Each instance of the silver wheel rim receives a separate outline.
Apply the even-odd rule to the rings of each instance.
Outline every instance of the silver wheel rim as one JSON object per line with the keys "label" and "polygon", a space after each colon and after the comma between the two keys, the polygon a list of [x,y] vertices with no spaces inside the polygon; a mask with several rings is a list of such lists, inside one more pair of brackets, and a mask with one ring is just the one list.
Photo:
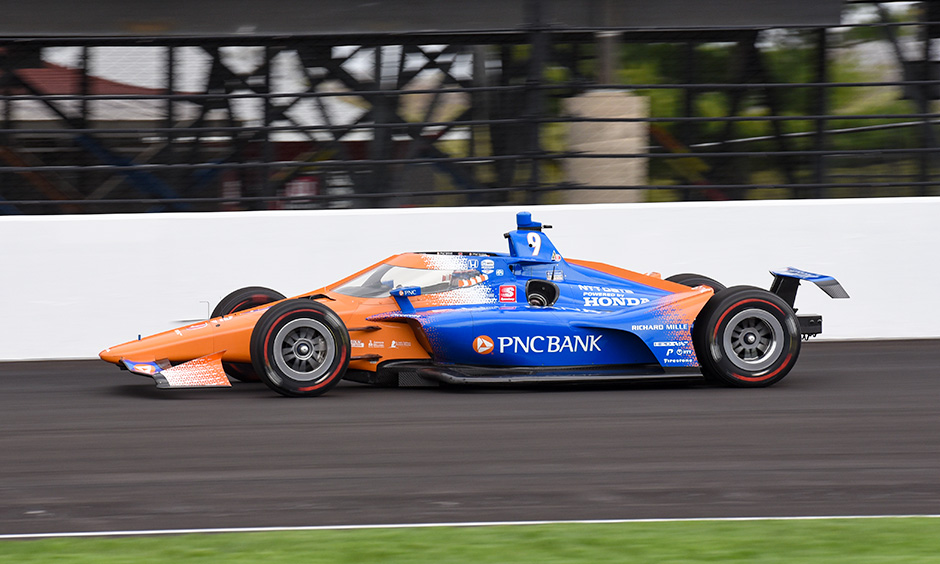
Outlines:
{"label": "silver wheel rim", "polygon": [[751,372],[756,372],[769,368],[779,359],[783,352],[782,346],[784,331],[782,324],[773,315],[761,309],[747,309],[736,314],[729,321],[723,334],[723,348],[730,361],[738,368]]}
{"label": "silver wheel rim", "polygon": [[275,336],[273,344],[273,355],[276,365],[285,376],[297,381],[310,382],[320,379],[327,373],[333,361],[336,347],[332,334],[323,323],[310,318],[299,318],[291,321],[283,326]]}

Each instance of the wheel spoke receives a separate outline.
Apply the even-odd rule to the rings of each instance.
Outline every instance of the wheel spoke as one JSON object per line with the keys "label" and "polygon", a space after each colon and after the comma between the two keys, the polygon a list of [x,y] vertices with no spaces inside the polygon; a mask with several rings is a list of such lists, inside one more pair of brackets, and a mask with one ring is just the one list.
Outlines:
{"label": "wheel spoke", "polygon": [[739,311],[731,317],[725,330],[723,341],[726,352],[731,362],[742,370],[755,371],[763,370],[776,362],[781,353],[781,346],[778,341],[783,338],[784,330],[779,321],[768,311],[757,308],[752,308]]}
{"label": "wheel spoke", "polygon": [[275,362],[284,373],[284,376],[298,382],[314,382],[327,375],[335,356],[337,344],[329,326],[316,318],[299,317],[285,323],[274,337]]}

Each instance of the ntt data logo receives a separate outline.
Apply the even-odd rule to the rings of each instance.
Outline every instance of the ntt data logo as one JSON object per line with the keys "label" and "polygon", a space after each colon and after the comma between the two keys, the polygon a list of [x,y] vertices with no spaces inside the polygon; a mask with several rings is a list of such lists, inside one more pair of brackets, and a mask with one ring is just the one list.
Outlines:
{"label": "ntt data logo", "polygon": [[494,342],[489,336],[481,335],[474,339],[473,347],[476,352],[480,354],[489,354],[493,352],[494,348]]}

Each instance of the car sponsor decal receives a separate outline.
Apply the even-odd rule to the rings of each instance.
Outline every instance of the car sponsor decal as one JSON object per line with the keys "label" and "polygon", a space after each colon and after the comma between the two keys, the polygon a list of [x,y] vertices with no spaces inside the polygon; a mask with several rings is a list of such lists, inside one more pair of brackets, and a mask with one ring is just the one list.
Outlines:
{"label": "car sponsor decal", "polygon": [[476,352],[480,354],[491,354],[494,350],[494,341],[489,337],[485,335],[482,335],[475,338],[473,343],[473,347]]}
{"label": "car sponsor decal", "polygon": [[653,343],[654,348],[667,349],[661,353],[664,364],[686,364],[689,358],[694,358],[695,353],[690,341],[657,341]]}
{"label": "car sponsor decal", "polygon": [[681,332],[689,331],[689,324],[683,323],[676,324],[674,323],[670,323],[666,324],[635,324],[631,325],[631,331],[660,331]]}
{"label": "car sponsor decal", "polygon": [[157,368],[155,365],[149,364],[136,364],[131,367],[131,371],[136,372],[153,375],[156,372]]}
{"label": "car sponsor decal", "polygon": [[584,307],[611,307],[615,306],[622,307],[632,307],[648,303],[651,300],[645,298],[618,296],[613,297],[605,296],[599,297],[584,297]]}
{"label": "car sponsor decal", "polygon": [[649,344],[662,366],[697,366],[698,362],[691,340],[692,323],[700,310],[713,293],[711,289],[702,287],[700,291],[687,292],[677,295],[678,299],[672,302],[662,304],[651,310],[648,323],[632,323],[629,329]]}
{"label": "car sponsor decal", "polygon": [[516,285],[500,285],[499,288],[499,301],[504,303],[507,302],[516,302]]}
{"label": "car sponsor decal", "polygon": [[[155,361],[132,361],[125,359],[121,359],[121,363],[131,372],[139,375],[152,376],[159,374],[164,367],[159,363]],[[168,369],[169,365],[166,366]]]}
{"label": "car sponsor decal", "polygon": [[625,288],[585,285],[579,285],[578,288],[582,295],[583,302],[585,307],[632,307],[649,303],[650,299],[646,298],[632,296],[633,291]]}
{"label": "car sponsor decal", "polygon": [[602,352],[601,340],[603,335],[594,334],[582,335],[569,335],[559,336],[555,335],[513,336],[498,336],[496,340],[484,335],[478,336],[474,341],[474,349],[478,354],[505,353],[546,354]]}

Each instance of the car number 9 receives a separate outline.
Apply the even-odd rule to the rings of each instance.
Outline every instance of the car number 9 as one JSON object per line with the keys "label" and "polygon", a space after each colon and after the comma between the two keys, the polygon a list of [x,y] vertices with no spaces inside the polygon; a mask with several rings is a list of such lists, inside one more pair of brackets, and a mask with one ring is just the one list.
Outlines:
{"label": "car number 9", "polygon": [[541,239],[538,233],[530,232],[527,236],[527,241],[529,246],[533,248],[533,256],[537,256],[539,253],[541,245]]}

